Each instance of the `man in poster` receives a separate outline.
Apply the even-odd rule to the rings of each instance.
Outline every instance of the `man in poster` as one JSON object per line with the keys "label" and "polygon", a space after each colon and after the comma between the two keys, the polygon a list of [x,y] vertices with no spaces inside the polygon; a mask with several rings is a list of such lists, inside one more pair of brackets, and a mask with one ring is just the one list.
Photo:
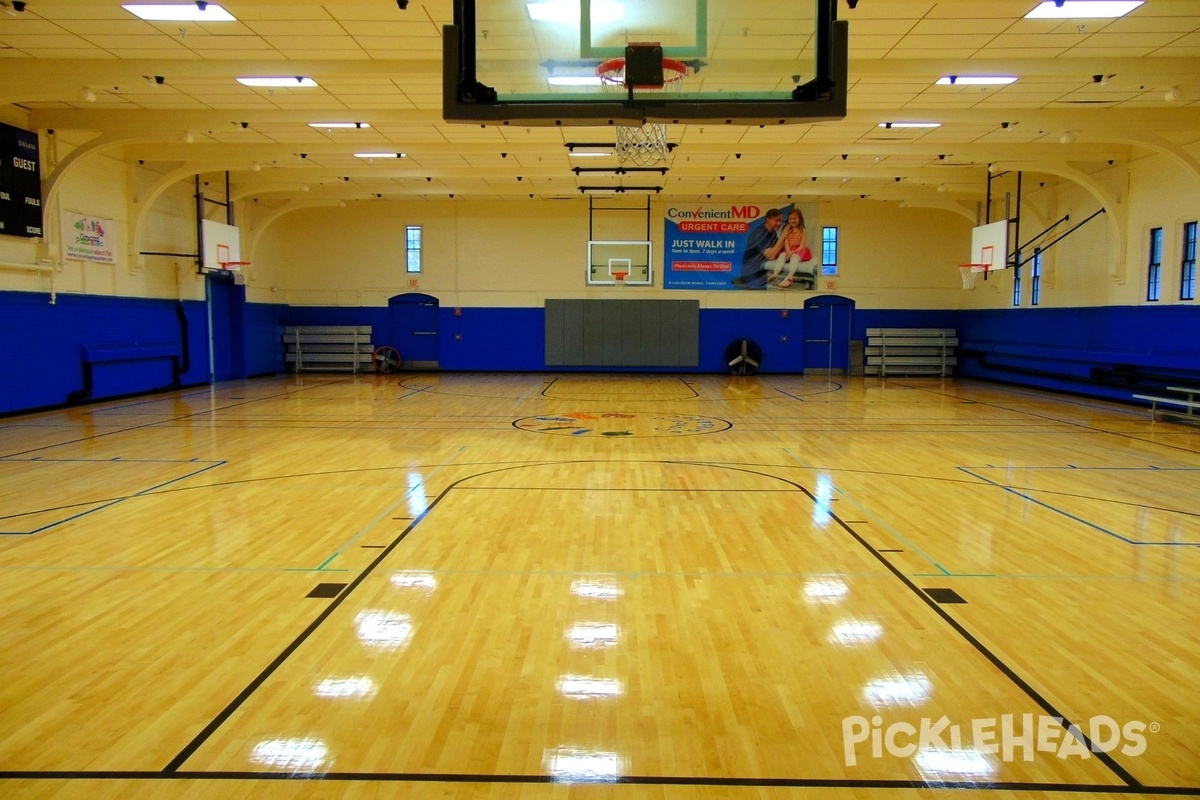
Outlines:
{"label": "man in poster", "polygon": [[782,222],[782,212],[777,208],[771,208],[765,213],[762,226],[753,229],[748,236],[743,256],[741,274],[732,280],[733,285],[743,288],[762,288],[766,286],[769,272],[764,266],[767,260],[767,251],[775,247],[778,237],[777,232]]}

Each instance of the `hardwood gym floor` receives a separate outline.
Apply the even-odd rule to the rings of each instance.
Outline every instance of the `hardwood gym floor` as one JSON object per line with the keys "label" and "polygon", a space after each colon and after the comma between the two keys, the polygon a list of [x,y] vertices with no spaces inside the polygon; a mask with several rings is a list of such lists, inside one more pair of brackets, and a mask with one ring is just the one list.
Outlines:
{"label": "hardwood gym floor", "polygon": [[888,378],[413,374],[259,379],[0,420],[0,797],[917,798],[1199,793],[1200,767],[1200,426],[1152,420],[1138,408],[966,381]]}

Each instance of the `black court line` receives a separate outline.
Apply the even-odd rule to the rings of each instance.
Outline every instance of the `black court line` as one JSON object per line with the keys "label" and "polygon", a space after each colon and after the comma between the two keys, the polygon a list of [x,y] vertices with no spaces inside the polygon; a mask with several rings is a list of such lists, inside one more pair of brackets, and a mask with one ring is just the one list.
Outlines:
{"label": "black court line", "polygon": [[[1095,747],[1079,726],[1058,711],[1055,707],[948,613],[931,597],[923,591],[847,524],[830,511],[830,517],[934,612],[1050,716],[1058,719],[1068,735],[1075,736],[1092,754],[1130,787],[1141,787],[1140,783],[1109,754]],[[812,497],[806,489],[800,487],[802,491]]]}
{"label": "black court line", "polygon": [[236,781],[258,780],[267,781],[444,783],[512,784],[582,786],[628,785],[764,788],[804,788],[904,790],[909,789],[944,790],[1034,791],[1102,795],[1142,794],[1172,796],[1194,796],[1200,793],[1200,787],[1148,786],[1020,782],[984,782],[858,779],[727,778],[683,776],[619,776],[609,780],[568,780],[551,775],[525,774],[344,772],[311,773],[230,771],[178,771],[170,773],[143,771],[0,771],[0,780],[132,780],[165,781],[191,780]]}
{"label": "black court line", "polygon": [[83,442],[114,435],[166,424],[200,416],[209,415],[231,408],[286,396],[313,389],[322,388],[344,381],[331,381],[327,383],[303,387],[241,402],[172,417],[167,417],[151,422],[116,429],[74,439],[40,446],[12,453],[2,454],[0,458],[13,458],[21,455]]}
{"label": "black court line", "polygon": [[[161,774],[179,776],[181,767],[317,629],[427,516],[462,482],[485,476],[545,464],[519,464],[498,468],[462,478],[447,486],[412,523],[335,598],[313,621],[168,763]],[[835,514],[829,511],[830,517],[929,608],[1049,715],[1057,719],[1068,735],[1076,737],[1096,758],[1125,783],[1127,788],[1143,791],[1148,790],[1107,753],[1097,748],[1078,726],[1061,713],[914,583]],[[492,783],[513,782],[555,782],[554,776],[496,776],[467,777],[462,780]],[[692,785],[708,785],[707,781],[718,781],[714,785],[761,785],[743,782],[754,779],[681,778],[677,779],[646,779],[660,781],[673,780]],[[807,489],[791,480],[745,468],[726,466],[731,470],[760,476],[789,484],[815,503],[819,502]],[[807,779],[787,779],[781,786],[876,785],[867,782],[841,784]],[[939,781],[927,784],[920,782],[880,782],[880,787],[910,787],[947,788],[953,784]],[[641,462],[687,466],[713,466],[702,462],[664,460]],[[963,783],[957,788],[997,788],[999,783]],[[579,464],[596,463],[591,460],[570,460],[554,464]],[[1066,791],[1081,791],[1065,783]],[[1040,784],[1015,784],[1032,788]]]}
{"label": "black court line", "polygon": [[[128,500],[155,494],[157,490],[175,483],[189,479],[226,464],[225,461],[211,462],[205,467],[128,495],[107,501],[94,501],[71,504],[71,507],[91,507],[65,518],[51,522],[29,531],[12,532],[8,531],[0,531],[0,536],[32,536],[101,511]],[[44,514],[57,509],[48,510],[35,510],[7,516],[0,519],[7,519]],[[39,464],[70,463],[79,463],[75,460],[61,462],[37,459]],[[153,462],[160,463],[192,464],[206,462],[178,461],[180,462]],[[148,463],[142,462],[128,461],[123,463]]]}
{"label": "black court line", "polygon": [[[1093,432],[1122,438],[1195,454],[1197,449],[1171,444],[1122,432],[1113,431],[1093,426],[1085,423],[1072,421],[1020,409],[1016,409],[997,403],[982,401],[975,401],[980,405],[1030,417],[1052,421],[1060,425],[1073,427]],[[906,386],[910,388],[930,393],[938,396],[959,399],[957,395],[922,387]],[[1050,396],[1045,396],[1047,401],[1053,400]]]}
{"label": "black court line", "polygon": [[418,515],[377,558],[370,563],[336,598],[332,600],[318,616],[212,720],[164,768],[163,773],[174,773],[255,692],[316,630],[388,556],[404,539],[447,495],[452,486],[447,488],[433,500],[422,514]]}
{"label": "black court line", "polygon": [[[597,399],[593,397],[580,398],[576,397],[558,397],[547,394],[559,380],[559,376],[547,382],[540,393],[545,399],[566,402],[587,402],[598,403],[611,402],[606,399]],[[646,403],[672,402],[690,399],[686,397],[670,398],[626,398],[620,402]],[[580,373],[571,377],[591,377],[598,380],[616,376],[620,373]],[[687,388],[691,395],[691,399],[700,398],[700,393],[686,380],[682,377],[676,377],[678,381]],[[640,378],[651,378],[672,377],[659,374],[647,373]],[[525,399],[523,397],[511,399]]]}
{"label": "black court line", "polygon": [[[805,396],[817,397],[838,392],[844,390],[844,385],[842,384],[830,381],[829,386],[834,387],[821,391],[815,391]],[[794,399],[800,402],[804,402],[803,397],[801,396],[777,387],[772,387],[773,390],[789,398]]]}

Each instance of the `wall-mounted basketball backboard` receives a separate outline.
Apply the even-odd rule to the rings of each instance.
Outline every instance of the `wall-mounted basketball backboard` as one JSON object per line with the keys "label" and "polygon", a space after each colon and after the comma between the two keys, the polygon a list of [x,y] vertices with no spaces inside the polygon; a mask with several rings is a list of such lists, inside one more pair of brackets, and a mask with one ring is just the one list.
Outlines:
{"label": "wall-mounted basketball backboard", "polygon": [[216,273],[231,271],[229,265],[238,265],[232,269],[237,272],[241,265],[240,232],[236,226],[205,219],[201,223],[202,247],[202,258],[198,271]]}
{"label": "wall-mounted basketball backboard", "polygon": [[986,267],[988,272],[1004,269],[1010,266],[1008,259],[1008,231],[1010,224],[1008,220],[1001,220],[989,224],[978,226],[972,229],[972,242],[971,263]]}
{"label": "wall-mounted basketball backboard", "polygon": [[[843,119],[846,113],[848,22],[837,20],[837,0],[511,0],[455,0],[454,24],[444,27],[444,119],[490,125],[553,126],[628,126],[648,123],[781,124]],[[635,76],[646,44],[658,47],[669,79],[665,87]],[[628,59],[629,74],[614,71],[613,59]],[[681,81],[669,81],[679,63],[687,67]]]}

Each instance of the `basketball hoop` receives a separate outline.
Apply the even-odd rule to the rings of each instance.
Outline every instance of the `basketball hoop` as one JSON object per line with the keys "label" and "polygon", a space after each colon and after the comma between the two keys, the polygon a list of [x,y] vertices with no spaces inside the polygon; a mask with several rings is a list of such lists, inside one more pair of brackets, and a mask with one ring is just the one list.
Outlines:
{"label": "basketball hoop", "polygon": [[615,280],[615,285],[621,287],[625,286],[625,279],[629,273],[622,271],[618,271],[612,273]]}
{"label": "basketball hoop", "polygon": [[967,264],[959,264],[962,282],[962,289],[967,290],[972,289],[975,285],[976,278],[979,273],[988,273],[989,265],[984,264],[971,263]]}
{"label": "basketball hoop", "polygon": [[[649,166],[666,160],[669,153],[666,137],[666,125],[661,123],[648,123],[638,127],[616,126],[615,154],[619,163],[632,163],[639,166]],[[679,93],[687,73],[687,65],[675,59],[663,58],[662,62],[664,82],[660,85],[636,85],[631,88],[638,93],[662,94]],[[627,91],[625,84],[626,58],[618,57],[603,62],[596,69],[603,91],[610,93],[623,93]]]}
{"label": "basketball hoop", "polygon": [[247,261],[219,261],[218,264],[222,272],[232,274],[235,285],[245,285],[246,277],[242,270],[243,267],[249,266],[251,262]]}

